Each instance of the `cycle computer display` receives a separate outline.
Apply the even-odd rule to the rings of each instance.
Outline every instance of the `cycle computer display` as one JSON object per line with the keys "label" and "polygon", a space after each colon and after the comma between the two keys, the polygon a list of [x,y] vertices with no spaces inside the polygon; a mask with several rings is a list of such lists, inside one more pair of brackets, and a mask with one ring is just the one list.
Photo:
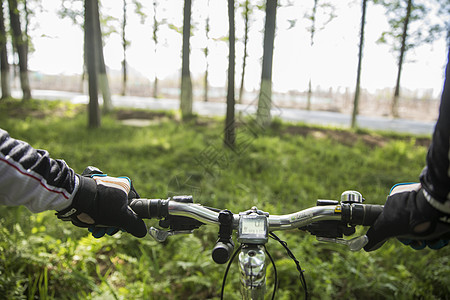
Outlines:
{"label": "cycle computer display", "polygon": [[257,244],[265,244],[268,240],[268,224],[267,217],[263,215],[251,214],[247,215],[241,215],[240,217],[238,235],[238,240],[240,243]]}

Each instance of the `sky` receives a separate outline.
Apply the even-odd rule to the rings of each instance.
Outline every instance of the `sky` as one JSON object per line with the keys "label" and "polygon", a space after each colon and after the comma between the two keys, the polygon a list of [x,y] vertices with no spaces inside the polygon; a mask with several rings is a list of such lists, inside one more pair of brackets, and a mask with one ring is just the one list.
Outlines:
{"label": "sky", "polygon": [[[309,34],[306,29],[310,24],[304,15],[312,6],[312,1],[293,1],[293,7],[279,7],[277,14],[277,27],[273,63],[273,90],[279,92],[306,91],[310,77],[314,88],[319,86],[323,89],[355,89],[361,10],[360,1],[334,1],[337,17],[315,34],[314,47],[310,46]],[[83,33],[80,26],[67,19],[60,19],[55,12],[61,5],[61,0],[43,0],[43,10],[36,10],[31,35],[36,52],[30,54],[29,69],[48,74],[80,74],[82,69]],[[159,41],[156,51],[152,40],[153,6],[146,6],[143,0],[144,10],[148,16],[143,22],[134,12],[134,7],[129,0],[128,11],[128,25],[126,33],[130,43],[127,53],[128,65],[153,82],[156,75],[159,79],[176,78],[180,75],[182,39],[179,33],[163,25],[158,33]],[[191,39],[191,72],[193,77],[200,77],[205,73],[206,62],[203,52],[206,42],[210,48],[209,65],[210,86],[225,87],[227,75],[228,44],[223,38],[227,36],[228,26],[227,1],[221,0],[205,0],[194,0],[192,9],[193,35]],[[383,7],[368,4],[365,43],[361,84],[363,88],[373,91],[394,86],[397,72],[397,55],[390,50],[390,46],[375,43],[382,31],[389,29]],[[435,96],[441,92],[447,52],[445,38],[440,39],[432,44],[420,46],[408,53],[402,76],[402,87],[410,89],[423,91],[432,89]],[[248,51],[249,55],[245,78],[245,88],[250,91],[259,89],[263,48],[264,11],[256,11],[252,17]],[[104,40],[104,50],[105,62],[110,69],[120,70],[123,56],[119,29],[119,33],[114,33]],[[183,0],[160,1],[157,17],[182,28]],[[121,19],[122,1],[103,1],[102,13]],[[236,44],[236,86],[239,86],[243,56],[243,43],[239,40]],[[242,40],[244,24],[238,8],[236,12],[236,36]],[[206,40],[204,26],[207,14],[210,14],[211,40]],[[297,19],[296,26],[290,29],[288,20]],[[325,17],[318,13],[318,23]],[[119,21],[114,22],[119,28]]]}

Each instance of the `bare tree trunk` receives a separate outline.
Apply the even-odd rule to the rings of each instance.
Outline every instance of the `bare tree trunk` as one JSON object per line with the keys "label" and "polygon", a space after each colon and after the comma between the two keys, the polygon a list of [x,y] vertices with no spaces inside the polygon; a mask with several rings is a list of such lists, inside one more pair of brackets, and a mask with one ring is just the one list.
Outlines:
{"label": "bare tree trunk", "polygon": [[25,17],[24,22],[25,20],[25,25],[23,35],[25,46],[26,55],[28,58],[29,48],[29,34],[28,36],[29,28],[29,24],[30,12],[27,6],[27,0],[23,0]]}
{"label": "bare tree trunk", "polygon": [[17,8],[17,0],[8,0],[9,6],[10,19],[11,27],[13,34],[13,39],[19,58],[20,81],[23,94],[23,100],[25,101],[31,99],[31,91],[28,74],[27,59],[27,55],[26,44],[22,32],[20,23],[19,12]]}
{"label": "bare tree trunk", "polygon": [[360,85],[361,76],[362,62],[363,54],[364,40],[364,36],[365,22],[366,12],[367,0],[362,0],[362,9],[361,26],[360,33],[359,52],[357,72],[357,78],[355,91],[354,102],[353,110],[352,115],[351,127],[354,128],[357,126],[356,119],[357,115],[359,112]]}
{"label": "bare tree trunk", "polygon": [[97,64],[99,52],[98,53],[97,47],[101,47],[101,45],[97,45],[99,40],[96,36],[97,32],[97,28],[95,18],[96,14],[95,11],[98,7],[98,0],[85,0],[85,24],[84,28],[85,32],[85,44],[86,62],[88,75],[89,95],[90,100],[88,107],[89,108],[88,115],[88,126],[91,128],[97,128],[101,126],[101,118],[98,100]]}
{"label": "bare tree trunk", "polygon": [[240,87],[239,94],[239,103],[242,103],[243,99],[244,86],[244,82],[246,63],[248,54],[247,51],[248,38],[249,26],[249,13],[250,15],[249,8],[250,2],[249,0],[245,0],[244,7],[244,44],[243,63],[241,77]]}
{"label": "bare tree trunk", "polygon": [[123,74],[122,81],[122,93],[120,93],[124,96],[126,95],[127,83],[127,69],[126,52],[127,46],[126,33],[127,9],[127,5],[126,0],[123,0],[123,11],[122,32],[122,39],[123,55],[122,68]]}
{"label": "bare tree trunk", "polygon": [[267,0],[266,5],[266,15],[264,37],[264,45],[262,69],[261,81],[261,85],[258,103],[257,114],[257,121],[260,126],[265,127],[269,126],[271,122],[271,116],[270,114],[272,98],[272,73],[273,55],[275,32],[276,16],[277,0]]}
{"label": "bare tree trunk", "polygon": [[[159,28],[159,24],[156,17],[158,2],[155,0],[153,3],[154,12],[153,21],[153,39],[155,47],[155,57],[157,53],[157,47],[158,43],[157,34]],[[158,79],[156,71],[155,73],[155,77],[153,87],[153,96],[155,99],[158,98]]]}
{"label": "bare tree trunk", "polygon": [[204,102],[207,102],[208,100],[208,89],[209,91],[208,84],[209,69],[209,65],[207,61],[206,63],[206,67],[204,79]]}
{"label": "bare tree trunk", "polygon": [[398,63],[398,68],[397,77],[393,100],[392,105],[392,109],[391,111],[394,118],[399,117],[398,109],[398,105],[400,93],[400,84],[402,68],[405,54],[406,54],[406,41],[408,36],[407,32],[411,13],[412,7],[412,0],[408,0],[406,14],[403,26],[402,40],[401,45]]}
{"label": "bare tree trunk", "polygon": [[7,42],[7,36],[5,27],[4,16],[3,5],[3,1],[1,2],[0,13],[0,60],[1,80],[1,84],[2,94],[1,99],[3,99],[11,97],[10,79],[10,75],[8,59],[7,46],[6,48]]}
{"label": "bare tree trunk", "polygon": [[184,8],[183,37],[182,56],[182,73],[181,84],[180,107],[183,120],[192,116],[192,83],[190,73],[189,59],[190,51],[190,34],[191,20],[190,22],[191,14],[191,0],[186,0]]}
{"label": "bare tree trunk", "polygon": [[[208,46],[210,27],[210,18],[209,13],[206,19],[205,31],[206,37],[206,45],[204,49],[205,60],[206,62],[206,67],[204,79],[204,101],[207,102],[208,100],[208,85],[209,67],[209,63],[208,58],[209,50]],[[209,10],[209,0],[208,1],[208,12]]]}
{"label": "bare tree trunk", "polygon": [[103,48],[102,33],[100,24],[100,20],[98,0],[95,1],[94,14],[95,38],[97,39],[96,48],[97,54],[96,58],[97,58],[96,62],[98,81],[98,87],[102,93],[103,103],[103,111],[106,113],[111,112],[113,108],[108,78],[107,75],[103,52]]}
{"label": "bare tree trunk", "polygon": [[229,33],[229,53],[228,76],[227,101],[227,107],[225,128],[225,132],[224,141],[225,145],[233,149],[235,146],[236,133],[235,132],[235,32],[234,9],[234,0],[228,0]]}
{"label": "bare tree trunk", "polygon": [[307,101],[307,110],[311,110],[311,106],[312,92],[312,81],[311,76],[308,83]]}
{"label": "bare tree trunk", "polygon": [[[310,32],[310,46],[312,50],[312,48],[314,44],[314,39],[316,28],[316,17],[318,2],[318,0],[314,0],[314,4],[311,16],[311,23],[312,21]],[[310,76],[308,84],[307,103],[307,110],[311,110],[312,89],[312,76],[310,73]]]}

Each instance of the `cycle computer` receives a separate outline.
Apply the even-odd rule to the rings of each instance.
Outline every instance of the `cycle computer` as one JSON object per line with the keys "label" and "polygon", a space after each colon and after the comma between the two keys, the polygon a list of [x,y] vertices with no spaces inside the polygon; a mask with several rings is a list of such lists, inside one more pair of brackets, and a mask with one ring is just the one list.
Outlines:
{"label": "cycle computer", "polygon": [[253,214],[247,215],[241,215],[240,218],[239,223],[238,238],[237,238],[240,243],[255,244],[262,244],[267,243],[268,239],[268,224],[267,217],[263,215]]}

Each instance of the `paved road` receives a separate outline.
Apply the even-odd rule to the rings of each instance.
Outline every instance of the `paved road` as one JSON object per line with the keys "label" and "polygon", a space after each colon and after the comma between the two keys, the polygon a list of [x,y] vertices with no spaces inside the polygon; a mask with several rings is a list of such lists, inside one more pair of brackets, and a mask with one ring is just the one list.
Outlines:
{"label": "paved road", "polygon": [[[309,124],[322,125],[329,125],[341,127],[349,127],[351,116],[344,114],[335,112],[317,111],[310,111],[288,108],[275,108],[271,110],[272,116],[276,116],[286,121],[293,122],[301,122]],[[402,119],[397,119],[378,117],[359,116],[357,120],[360,127],[367,129],[390,131],[405,133],[410,133],[424,135],[431,135],[433,131],[435,122],[425,122]],[[174,99],[156,99],[148,97],[120,96],[113,95],[113,106],[140,108],[156,110],[175,110],[179,109],[179,101]],[[74,103],[88,103],[88,96],[78,93],[43,90],[33,90],[33,97],[37,99],[62,100],[68,100]],[[226,111],[226,104],[213,102],[194,102],[193,111],[201,115],[212,116],[224,116]],[[245,114],[250,114],[255,113],[256,109],[255,105],[246,105],[236,104],[236,111]],[[21,97],[20,92],[16,92],[12,95],[16,97]]]}

